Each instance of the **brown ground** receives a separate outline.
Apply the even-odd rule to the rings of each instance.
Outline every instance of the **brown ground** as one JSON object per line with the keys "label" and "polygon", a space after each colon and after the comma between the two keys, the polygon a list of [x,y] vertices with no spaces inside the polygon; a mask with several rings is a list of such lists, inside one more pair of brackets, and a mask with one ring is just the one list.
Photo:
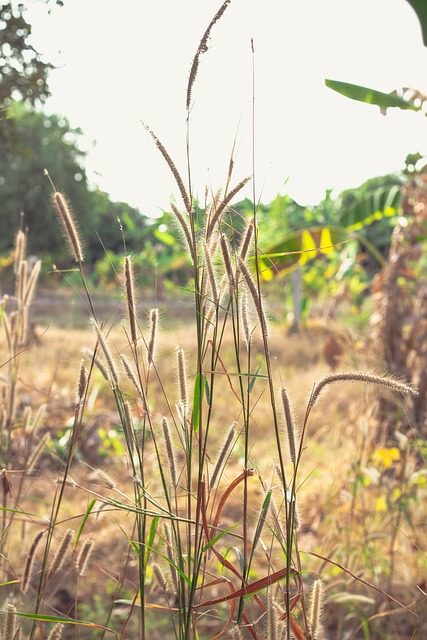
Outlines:
{"label": "brown ground", "polygon": [[[365,386],[348,384],[333,387],[322,397],[310,418],[299,475],[301,485],[298,493],[302,524],[298,538],[305,579],[318,574],[324,579],[326,594],[325,624],[327,638],[364,638],[362,628],[349,635],[368,617],[383,614],[369,623],[370,638],[427,638],[427,605],[413,603],[426,590],[426,479],[408,448],[399,452],[400,457],[387,466],[387,451],[373,443],[376,391]],[[7,558],[3,581],[19,578],[34,535],[48,519],[63,455],[67,448],[67,426],[72,423],[77,375],[83,346],[93,349],[96,341],[90,329],[61,328],[41,323],[36,326],[40,340],[21,356],[19,368],[19,389],[18,418],[27,404],[36,409],[42,402],[47,404],[46,420],[39,433],[49,433],[49,453],[43,454],[30,478],[24,478],[21,508],[35,516],[15,516],[12,533],[2,551]],[[123,448],[115,403],[101,374],[95,372],[76,456],[70,474],[78,486],[66,488],[55,538],[55,548],[67,526],[77,530],[93,496],[111,497],[132,505],[132,483]],[[49,611],[104,623],[111,603],[116,596],[115,585],[126,565],[124,587],[118,600],[132,599],[138,587],[137,555],[129,548],[124,532],[132,537],[132,514],[111,510],[97,518],[89,517],[81,539],[92,537],[96,544],[88,572],[77,581],[70,559],[52,584]],[[325,332],[314,328],[299,335],[289,335],[277,326],[272,330],[271,353],[275,379],[288,387],[300,425],[312,386],[330,371],[323,357]],[[153,379],[150,390],[150,407],[157,416],[166,411],[164,393],[176,403],[174,351],[176,344],[184,347],[190,377],[194,362],[191,354],[194,339],[186,319],[161,333],[156,356],[161,385]],[[267,481],[271,476],[271,463],[276,457],[266,384],[260,380],[254,385],[254,405],[250,435],[252,463]],[[213,457],[223,431],[234,420],[241,421],[238,403],[233,400],[227,377],[223,376],[216,390],[217,413],[214,417]],[[332,564],[309,555],[313,551],[347,567],[351,573],[389,593],[401,603],[412,606],[413,614]],[[149,638],[170,638],[165,612],[148,613]],[[241,521],[241,493],[237,492],[224,513],[223,527]],[[224,486],[242,471],[242,452],[235,451],[221,481]],[[256,519],[262,500],[259,482],[255,476],[250,485],[252,508],[249,516]],[[119,320],[109,342],[113,354],[127,349]],[[109,626],[120,629],[130,610],[127,604],[117,603]],[[18,429],[14,437],[14,470],[21,467],[23,435]],[[92,475],[96,467],[108,471],[115,482],[115,490],[107,487]],[[31,609],[36,579],[24,598],[16,594],[17,609]],[[166,604],[154,581],[148,589],[147,600],[155,604]],[[153,469],[153,493],[159,488],[153,459],[146,459],[147,474]],[[10,473],[14,499],[20,480],[20,473]],[[79,629],[79,638],[99,637],[95,630]],[[263,577],[263,562],[261,556],[255,564],[255,577]],[[136,637],[133,622],[123,638]],[[260,348],[252,361],[263,362]],[[35,577],[42,558],[37,555]],[[390,565],[394,562],[393,575],[390,579]],[[384,617],[391,609],[396,615]]]}

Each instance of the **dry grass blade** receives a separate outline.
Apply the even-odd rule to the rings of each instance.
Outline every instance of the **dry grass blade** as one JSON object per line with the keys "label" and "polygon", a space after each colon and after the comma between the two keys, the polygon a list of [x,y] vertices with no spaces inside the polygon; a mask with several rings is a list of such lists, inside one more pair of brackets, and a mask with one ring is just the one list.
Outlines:
{"label": "dry grass blade", "polygon": [[390,600],[409,611],[412,615],[416,616],[415,612],[410,609],[407,609],[404,604],[395,598],[378,587],[356,575],[347,568],[331,559],[324,556],[320,554],[313,552],[305,552],[307,553],[337,567],[347,574],[351,576],[355,580],[376,591]]}
{"label": "dry grass blade", "polygon": [[[206,601],[194,606],[195,609],[214,606],[214,605],[252,595],[282,580],[286,579],[287,573],[287,568],[282,569],[274,572],[269,575],[231,593],[216,599]],[[297,570],[291,567],[290,574],[295,577],[300,581],[301,579]],[[299,600],[295,597],[295,601]],[[296,606],[296,601],[293,605]]]}

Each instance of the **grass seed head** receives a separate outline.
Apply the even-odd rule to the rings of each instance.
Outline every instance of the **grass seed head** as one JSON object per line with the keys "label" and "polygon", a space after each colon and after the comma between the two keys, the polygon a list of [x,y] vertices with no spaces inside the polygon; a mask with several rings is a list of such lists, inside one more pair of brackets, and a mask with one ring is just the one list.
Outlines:
{"label": "grass seed head", "polygon": [[148,347],[148,366],[154,364],[154,358],[156,343],[157,332],[158,322],[158,308],[153,308],[150,313],[150,337]]}
{"label": "grass seed head", "polygon": [[186,411],[189,405],[188,401],[187,380],[185,357],[184,350],[180,347],[176,347],[177,363],[178,376],[179,392],[179,399],[185,410]]}
{"label": "grass seed head", "polygon": [[94,545],[94,541],[87,539],[84,543],[77,557],[76,562],[76,569],[78,576],[83,576],[86,571],[91,554],[93,550]]}
{"label": "grass seed head", "polygon": [[52,562],[49,572],[52,577],[59,572],[65,561],[69,550],[71,545],[72,540],[74,533],[72,529],[67,529],[61,541],[57,551]]}
{"label": "grass seed head", "polygon": [[131,258],[130,256],[126,256],[124,262],[125,290],[128,309],[128,314],[130,329],[131,341],[135,344],[137,340],[136,310],[136,303],[134,289],[134,279]]}
{"label": "grass seed head", "polygon": [[98,338],[98,341],[103,352],[108,365],[109,373],[109,381],[113,388],[119,388],[119,379],[112,355],[108,346],[104,335],[97,321],[91,317],[90,322],[96,333]]}
{"label": "grass seed head", "polygon": [[16,607],[12,603],[8,603],[2,616],[3,618],[3,636],[4,640],[15,640],[16,624]]}
{"label": "grass seed head", "polygon": [[168,462],[170,479],[172,487],[176,487],[178,483],[178,478],[176,458],[168,421],[166,417],[162,417],[162,427],[165,441],[167,457]]}
{"label": "grass seed head", "polygon": [[235,427],[236,423],[232,423],[229,429],[225,440],[222,446],[213,470],[210,482],[210,490],[214,489],[216,485],[223,467],[227,460],[230,454],[232,449],[235,436]]}
{"label": "grass seed head", "polygon": [[312,588],[309,620],[310,640],[319,640],[321,632],[321,618],[323,610],[323,582],[318,578],[313,584]]}
{"label": "grass seed head", "polygon": [[61,623],[57,623],[53,628],[49,634],[47,640],[61,640],[65,626],[65,625]]}
{"label": "grass seed head", "polygon": [[84,260],[84,255],[76,222],[70,206],[65,197],[62,193],[55,191],[52,196],[52,201],[63,228],[64,234],[74,258],[77,262],[82,263]]}

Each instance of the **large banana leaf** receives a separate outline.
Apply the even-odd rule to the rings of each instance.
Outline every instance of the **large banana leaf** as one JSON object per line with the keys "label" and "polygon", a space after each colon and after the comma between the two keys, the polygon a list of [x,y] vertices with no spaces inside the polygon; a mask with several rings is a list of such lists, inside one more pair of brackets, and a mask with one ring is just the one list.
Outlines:
{"label": "large banana leaf", "polygon": [[416,13],[421,26],[423,38],[423,42],[426,47],[427,45],[427,4],[426,0],[407,0],[412,7]]}
{"label": "large banana leaf", "polygon": [[399,209],[401,203],[402,195],[401,187],[397,185],[381,187],[369,192],[365,193],[348,207],[342,209],[338,217],[339,225],[349,230],[358,230],[385,216],[388,217],[396,215]]}
{"label": "large banana leaf", "polygon": [[371,88],[340,81],[329,79],[325,79],[326,86],[349,98],[369,104],[373,104],[378,106],[383,109],[394,107],[416,111],[421,110],[420,106],[393,93],[384,93]]}
{"label": "large banana leaf", "polygon": [[[270,280],[279,275],[284,275],[298,264],[303,264],[315,258],[320,254],[326,254],[338,249],[341,244],[357,237],[354,232],[363,228],[385,216],[392,216],[397,214],[401,203],[401,188],[398,184],[379,188],[364,194],[349,206],[342,209],[338,219],[339,226],[317,227],[298,231],[287,235],[273,245],[268,246],[259,256],[258,261],[260,272],[264,280]],[[359,239],[364,245],[366,250],[374,256],[382,264],[383,258],[376,248],[361,235]]]}
{"label": "large banana leaf", "polygon": [[294,232],[286,236],[280,241],[270,246],[258,256],[258,263],[261,275],[264,280],[270,280],[279,275],[283,275],[298,264],[303,264],[313,259],[320,254],[327,254],[335,250],[338,245],[350,240],[354,237],[348,229],[335,227],[315,227]]}

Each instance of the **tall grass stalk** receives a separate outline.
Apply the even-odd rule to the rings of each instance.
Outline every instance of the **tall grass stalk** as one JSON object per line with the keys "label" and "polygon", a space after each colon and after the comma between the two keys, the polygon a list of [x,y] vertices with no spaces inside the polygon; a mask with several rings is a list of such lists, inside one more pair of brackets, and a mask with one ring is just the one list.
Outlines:
{"label": "tall grass stalk", "polygon": [[[332,384],[354,382],[379,385],[397,393],[414,393],[411,388],[390,378],[356,372],[330,374],[314,386],[298,439],[285,383],[279,387],[270,352],[270,335],[258,264],[259,234],[256,205],[240,237],[231,201],[249,181],[246,177],[230,189],[235,158],[230,159],[225,189],[218,189],[202,211],[194,200],[191,180],[190,113],[192,89],[212,31],[231,2],[226,0],[215,15],[202,38],[191,67],[187,93],[187,174],[184,178],[166,148],[154,132],[150,134],[175,179],[184,207],[183,211],[173,202],[170,207],[191,265],[191,283],[187,289],[193,314],[193,349],[184,351],[182,344],[165,355],[156,347],[158,338],[158,310],[153,308],[146,333],[140,320],[131,257],[124,258],[124,294],[128,313],[119,349],[115,323],[97,315],[83,265],[83,251],[77,225],[65,197],[54,189],[53,201],[86,293],[95,348],[85,349],[86,360],[76,364],[77,393],[68,441],[56,458],[60,479],[50,503],[48,522],[42,524],[29,512],[21,510],[22,486],[13,504],[3,474],[2,549],[18,516],[40,526],[21,574],[21,606],[31,607],[32,625],[27,638],[35,640],[38,628],[50,619],[50,596],[69,556],[79,578],[85,573],[93,541],[90,537],[79,548],[79,540],[88,521],[98,527],[96,499],[111,512],[127,546],[122,566],[114,580],[113,601],[97,622],[103,639],[113,622],[115,605],[128,606],[127,618],[115,634],[125,638],[132,623],[141,639],[150,638],[150,613],[153,607],[168,615],[173,636],[179,640],[225,635],[236,638],[293,637],[299,639],[321,637],[322,583],[316,580],[307,607],[304,563],[299,551],[299,475],[311,413]],[[7,299],[2,303],[1,318],[7,345],[6,374],[2,383],[1,459],[4,470],[11,468],[14,432],[18,424],[24,433],[25,449],[22,472],[34,471],[40,454],[51,445],[49,438],[36,436],[44,412],[18,409],[19,353],[27,347],[29,308],[40,267],[30,273],[25,256],[26,236],[18,232],[15,255],[15,306],[9,311]],[[72,517],[64,507],[66,489],[83,487],[69,477],[85,433],[87,400],[95,365],[107,380],[115,406],[114,426],[120,433],[124,454],[116,457],[122,471],[116,484],[102,469],[98,471],[99,487],[84,489],[90,500],[85,513]],[[257,406],[262,401],[264,435],[275,446],[268,461],[257,460]],[[35,558],[44,537],[44,552],[35,572]],[[75,541],[68,520],[79,518]],[[64,630],[60,622],[51,632],[51,637],[60,637]],[[255,474],[261,481],[261,509],[259,504]],[[262,479],[273,464],[272,478],[266,483]],[[153,583],[160,586],[161,595],[156,594]]]}

